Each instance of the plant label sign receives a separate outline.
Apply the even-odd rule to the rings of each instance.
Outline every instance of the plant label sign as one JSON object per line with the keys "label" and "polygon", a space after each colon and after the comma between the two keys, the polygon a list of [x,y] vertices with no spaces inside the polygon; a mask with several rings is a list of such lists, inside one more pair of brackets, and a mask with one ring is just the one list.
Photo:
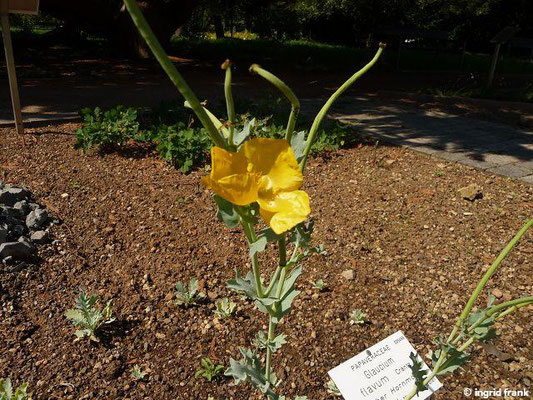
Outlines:
{"label": "plant label sign", "polygon": [[[403,400],[413,387],[416,382],[410,367],[413,363],[410,357],[411,352],[417,354],[415,350],[403,333],[399,331],[329,371],[330,376],[337,386],[345,400]],[[434,377],[429,383],[427,390],[420,392],[413,399],[421,400],[426,399],[443,385]],[[426,364],[418,356],[424,370],[429,370]]]}

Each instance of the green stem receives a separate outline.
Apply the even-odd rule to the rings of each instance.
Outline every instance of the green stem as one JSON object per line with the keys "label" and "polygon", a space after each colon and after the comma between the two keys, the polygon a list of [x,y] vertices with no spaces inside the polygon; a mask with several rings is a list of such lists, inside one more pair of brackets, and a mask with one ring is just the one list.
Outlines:
{"label": "green stem", "polygon": [[507,308],[510,308],[518,306],[524,306],[533,303],[533,296],[530,296],[526,297],[520,298],[499,304],[492,307],[486,313],[487,317],[490,317],[495,314]]}
{"label": "green stem", "polygon": [[155,57],[179,91],[188,102],[202,124],[206,129],[214,144],[222,148],[227,148],[225,141],[208,116],[202,106],[199,100],[170,60],[144,17],[138,5],[136,0],[124,0],[127,9],[130,14],[133,21],[142,36],[151,50]]}
{"label": "green stem", "polygon": [[[229,131],[217,117],[213,114],[204,106],[202,107],[216,128],[217,130],[222,132],[224,137],[229,137]],[[184,107],[192,109],[188,101],[185,101],[184,103]]]}
{"label": "green stem", "polygon": [[[265,297],[261,280],[257,253],[251,258],[252,262],[252,268],[255,281],[256,289],[259,298]],[[254,228],[251,223],[246,222],[241,216],[241,223],[243,227],[244,232],[249,244],[254,243],[257,239]]]}
{"label": "green stem", "polygon": [[340,87],[337,90],[326,102],[315,118],[311,128],[306,142],[306,146],[303,157],[300,163],[300,168],[302,172],[305,167],[311,148],[318,130],[322,122],[333,103],[356,81],[368,71],[378,60],[386,45],[380,42],[378,52],[371,61],[351,77]]}
{"label": "green stem", "polygon": [[523,307],[533,304],[533,302],[527,302],[511,307],[500,314],[496,316],[495,320],[497,320],[501,319],[511,313]]}
{"label": "green stem", "polygon": [[533,224],[533,219],[529,220],[505,247],[489,269],[488,269],[472,294],[459,318],[456,323],[453,330],[447,340],[448,343],[452,341],[457,333],[463,322],[468,316],[474,304],[490,278],[495,272],[501,263],[522,237]]}
{"label": "green stem", "polygon": [[292,90],[280,79],[270,72],[262,68],[257,64],[253,64],[250,68],[250,72],[258,75],[262,77],[281,91],[291,104],[291,111],[288,122],[286,130],[285,139],[290,143],[300,109],[300,102]]}
{"label": "green stem", "polygon": [[276,282],[279,276],[281,271],[281,267],[278,265],[273,275],[272,275],[270,283],[264,293],[266,298],[267,297],[268,297],[273,289]]}
{"label": "green stem", "polygon": [[[276,298],[279,299],[282,293],[283,287],[286,277],[287,270],[286,266],[287,262],[286,247],[286,237],[284,233],[278,241],[279,265],[281,269],[281,273],[279,279],[276,292]],[[266,375],[267,381],[270,381],[271,373],[271,368],[272,352],[269,345],[267,346],[266,361]],[[275,324],[271,315],[269,315],[269,320],[268,341],[270,342],[274,340],[275,332]],[[279,306],[279,302],[276,302],[273,306],[276,311]]]}
{"label": "green stem", "polygon": [[[500,319],[509,314],[519,309],[519,308],[533,304],[533,297],[525,297],[517,299],[511,301],[502,303],[498,305],[492,307],[488,310],[482,315],[467,329],[466,334],[470,334],[478,327],[482,324],[489,318],[495,314],[499,314],[494,319]],[[456,345],[465,337],[465,333],[461,333],[454,338],[451,344]],[[500,315],[501,310],[506,310],[501,313]]]}
{"label": "green stem", "polygon": [[233,98],[231,84],[232,86],[232,79],[231,62],[228,58],[220,67],[226,71],[225,75],[224,90],[226,102],[227,112],[229,124],[229,142],[230,146],[233,146],[233,139],[235,123],[235,111],[234,102]]}

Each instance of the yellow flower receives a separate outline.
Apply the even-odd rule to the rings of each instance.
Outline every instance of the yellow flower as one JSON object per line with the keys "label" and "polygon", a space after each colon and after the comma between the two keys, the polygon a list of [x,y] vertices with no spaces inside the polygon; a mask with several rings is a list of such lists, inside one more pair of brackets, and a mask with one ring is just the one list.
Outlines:
{"label": "yellow flower", "polygon": [[309,198],[305,191],[298,190],[303,182],[303,177],[292,149],[286,140],[280,139],[255,138],[244,143],[238,152],[230,152],[218,147],[212,147],[211,151],[212,165],[211,175],[202,177],[202,182],[219,196],[236,205],[247,205],[257,201],[260,208],[260,215],[271,227],[278,234],[287,231],[307,218],[310,213]]}

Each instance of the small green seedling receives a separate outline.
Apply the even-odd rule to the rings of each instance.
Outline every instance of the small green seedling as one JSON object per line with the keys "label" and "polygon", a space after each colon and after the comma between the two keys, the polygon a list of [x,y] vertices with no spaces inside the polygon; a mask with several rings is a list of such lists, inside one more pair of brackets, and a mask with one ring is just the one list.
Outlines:
{"label": "small green seedling", "polygon": [[356,324],[361,325],[365,323],[367,315],[364,313],[359,309],[356,309],[351,312],[350,317],[350,324]]}
{"label": "small green seedling", "polygon": [[341,394],[337,386],[334,382],[334,381],[330,379],[327,383],[327,391],[328,393],[333,395],[334,396],[340,397],[341,395]]}
{"label": "small green seedling", "polygon": [[314,289],[315,289],[321,292],[325,290],[326,290],[328,285],[321,279],[320,279],[315,282],[313,282],[311,283]]}
{"label": "small green seedling", "polygon": [[213,378],[220,374],[225,367],[222,365],[215,365],[207,356],[206,358],[202,358],[201,363],[201,368],[197,370],[194,376],[197,378],[200,376],[204,377],[207,381],[211,382]]}
{"label": "small green seedling", "polygon": [[82,292],[76,302],[76,308],[65,311],[65,316],[77,327],[82,329],[77,329],[75,333],[78,338],[81,338],[87,336],[92,340],[99,343],[99,338],[97,337],[98,331],[102,326],[113,322],[116,318],[112,318],[112,314],[111,301],[108,301],[103,310],[96,309],[95,305],[98,301],[98,296],[94,295],[88,297],[86,293]]}
{"label": "small green seedling", "polygon": [[183,305],[187,306],[194,303],[200,299],[205,297],[204,293],[198,291],[198,281],[196,278],[192,278],[186,288],[183,282],[179,281],[176,285],[176,297],[177,297],[175,301],[177,305]]}
{"label": "small green seedling", "polygon": [[237,305],[233,302],[229,300],[230,299],[226,297],[221,300],[217,300],[215,304],[216,308],[213,312],[220,318],[230,318],[233,313],[234,313]]}
{"label": "small green seedling", "polygon": [[146,372],[142,371],[141,367],[137,364],[135,364],[132,370],[131,375],[136,381],[142,381],[145,377],[147,374]]}
{"label": "small green seedling", "polygon": [[23,383],[13,392],[12,384],[10,378],[0,379],[0,400],[30,400],[30,398],[27,394],[27,384]]}
{"label": "small green seedling", "polygon": [[436,169],[434,173],[435,178],[436,177],[440,177],[444,175],[442,174],[444,174],[442,170],[438,169]]}

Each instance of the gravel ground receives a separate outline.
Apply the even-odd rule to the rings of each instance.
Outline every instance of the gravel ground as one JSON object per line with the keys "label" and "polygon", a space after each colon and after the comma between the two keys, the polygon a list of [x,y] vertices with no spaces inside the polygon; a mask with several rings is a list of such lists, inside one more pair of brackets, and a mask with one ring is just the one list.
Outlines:
{"label": "gravel ground", "polygon": [[[215,219],[215,208],[209,192],[200,185],[201,170],[186,176],[174,170],[146,148],[130,146],[117,153],[83,155],[73,149],[75,124],[29,129],[34,134],[23,142],[12,129],[0,129],[0,167],[5,181],[30,188],[37,202],[55,214],[61,223],[50,228],[54,242],[38,248],[39,261],[16,271],[0,265],[0,376],[28,382],[34,399],[202,399],[259,399],[247,386],[235,386],[224,376],[210,383],[193,377],[203,356],[228,366],[230,357],[238,357],[238,345],[248,346],[257,330],[266,328],[266,318],[245,301],[225,288],[225,282],[234,276],[234,268],[248,269],[247,249],[240,230],[228,230]],[[533,214],[533,186],[436,159],[401,148],[363,143],[355,148],[328,153],[309,162],[304,188],[310,194],[317,243],[323,243],[328,254],[309,257],[297,286],[302,292],[279,329],[287,335],[288,343],[274,358],[275,372],[284,380],[280,387],[287,396],[305,395],[314,400],[334,398],[326,392],[327,370],[401,329],[418,351],[425,355],[438,335],[447,334],[480,277],[507,242]],[[474,345],[471,362],[461,371],[441,379],[444,385],[434,399],[462,399],[464,387],[530,389],[533,378],[533,313],[531,307],[509,317],[492,349]],[[98,344],[76,339],[73,326],[62,316],[82,290],[101,295],[102,301],[112,299],[118,320]],[[531,294],[533,270],[533,234],[527,234],[488,285],[499,301]],[[175,283],[198,277],[206,300],[185,310],[173,304]],[[214,301],[227,295],[239,305],[234,318],[220,322],[213,317]],[[462,199],[457,190],[471,184],[479,185],[484,197],[473,202]],[[348,314],[357,307],[369,316],[367,325],[349,325]],[[136,363],[149,373],[143,382],[135,382],[129,374]],[[330,289],[318,293],[309,282],[324,279]],[[355,280],[346,280],[341,273],[353,269]],[[269,254],[262,254],[270,270]]]}

